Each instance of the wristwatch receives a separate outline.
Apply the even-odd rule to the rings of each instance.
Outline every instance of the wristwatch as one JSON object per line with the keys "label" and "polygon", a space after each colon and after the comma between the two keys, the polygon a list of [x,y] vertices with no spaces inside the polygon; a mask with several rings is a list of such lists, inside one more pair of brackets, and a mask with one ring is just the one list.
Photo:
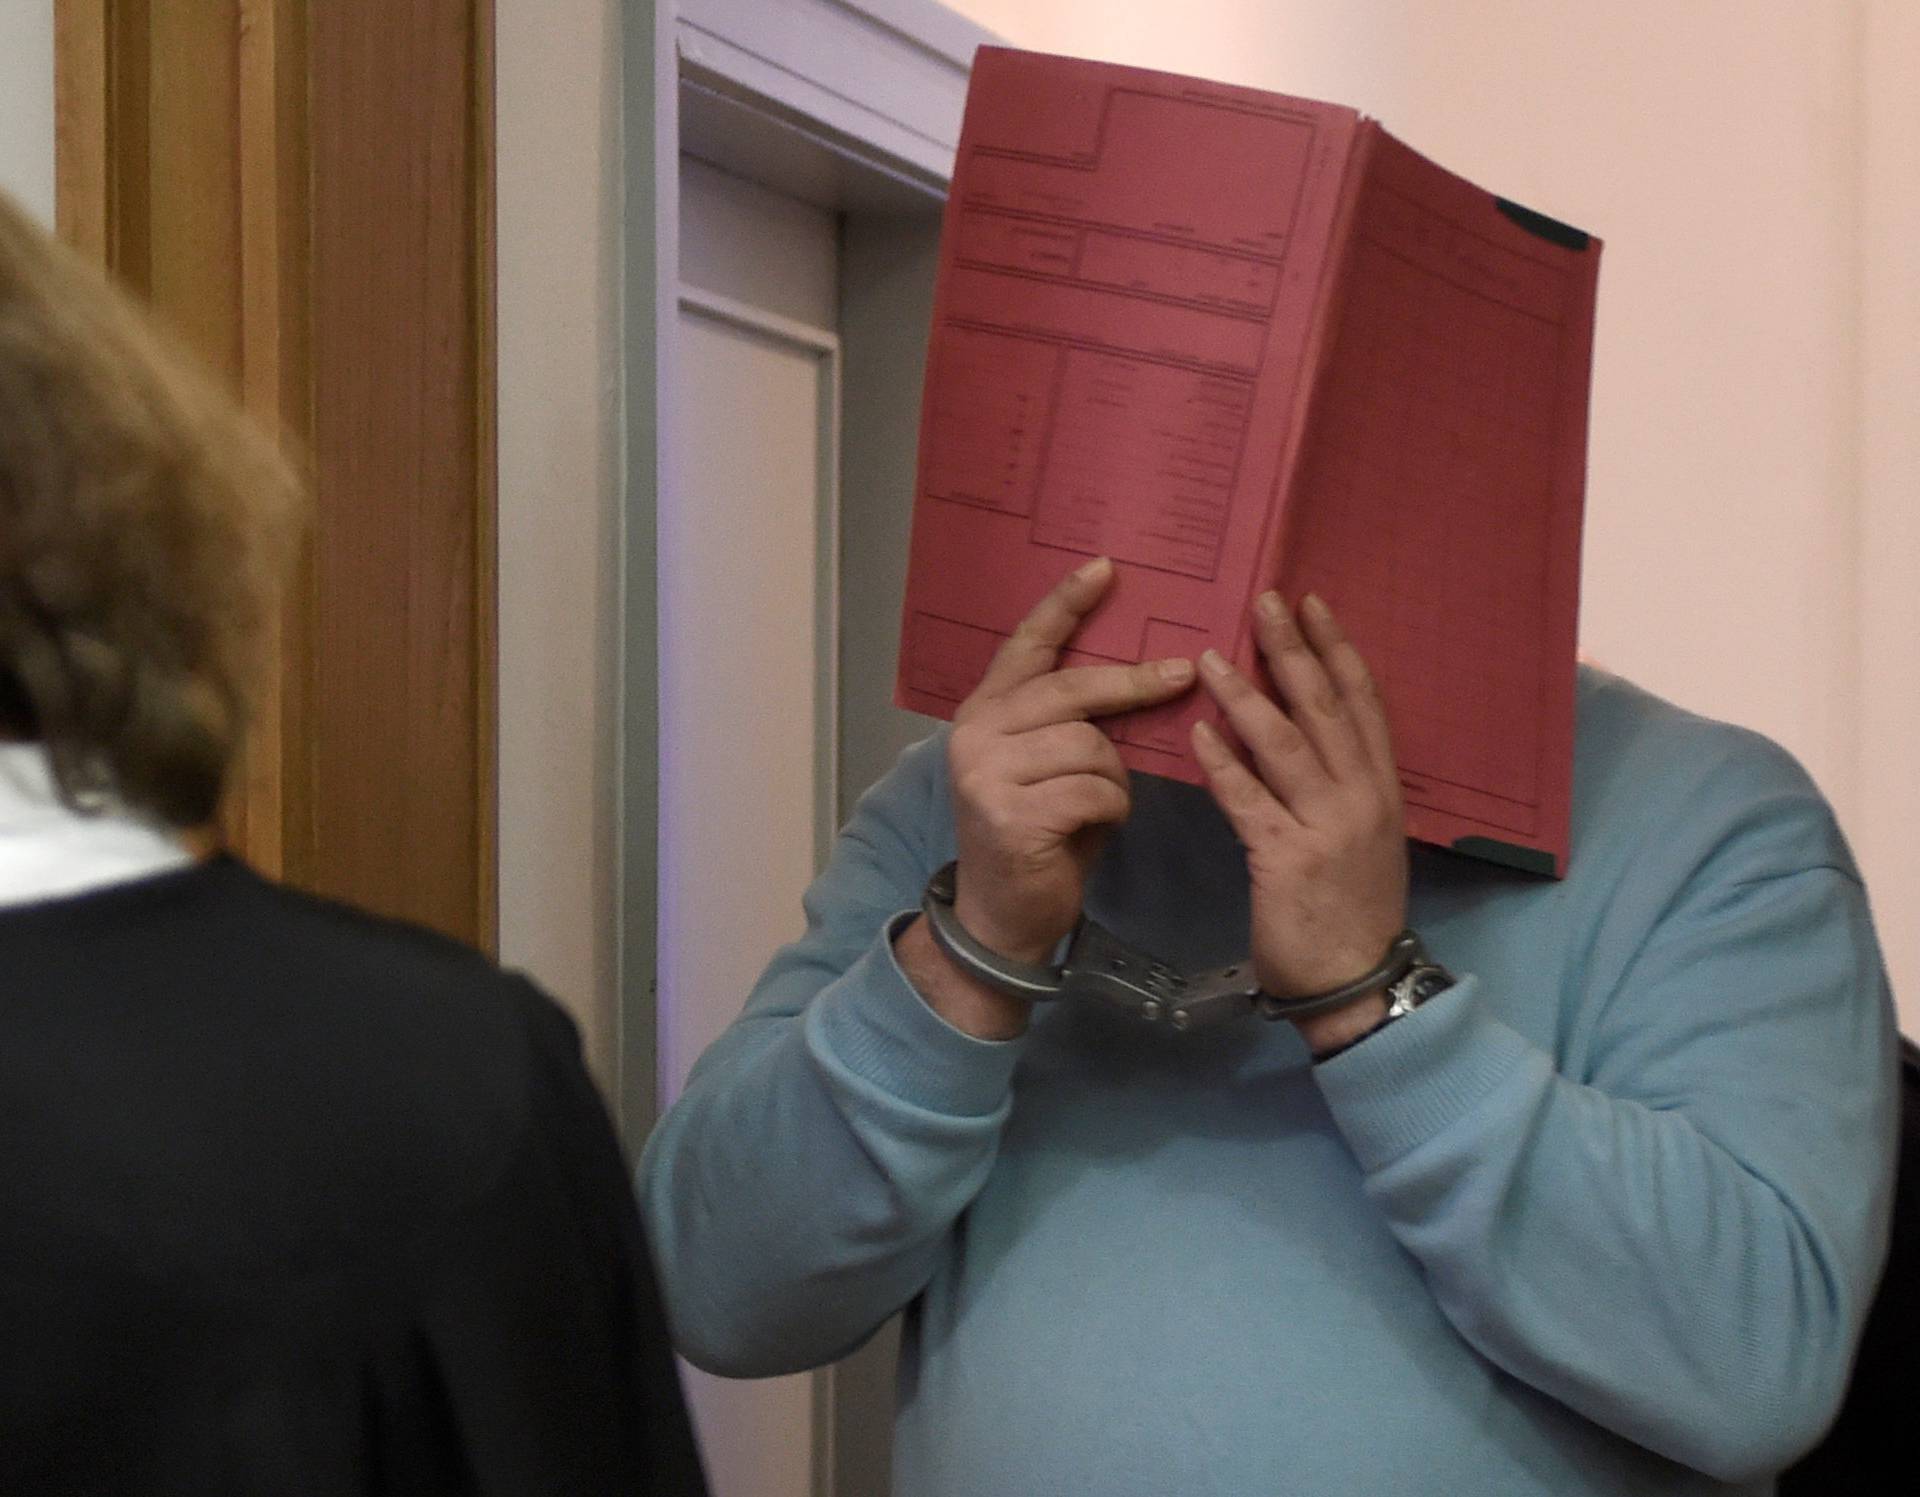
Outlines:
{"label": "wristwatch", "polygon": [[1378,1024],[1343,1044],[1315,1057],[1314,1064],[1321,1064],[1345,1053],[1454,985],[1457,980],[1450,971],[1431,959],[1416,937],[1412,964],[1384,990],[1388,1005],[1384,1016]]}
{"label": "wristwatch", "polygon": [[1423,950],[1421,960],[1386,990],[1389,1001],[1385,1023],[1403,1017],[1433,997],[1453,986],[1456,979],[1446,968],[1426,957]]}

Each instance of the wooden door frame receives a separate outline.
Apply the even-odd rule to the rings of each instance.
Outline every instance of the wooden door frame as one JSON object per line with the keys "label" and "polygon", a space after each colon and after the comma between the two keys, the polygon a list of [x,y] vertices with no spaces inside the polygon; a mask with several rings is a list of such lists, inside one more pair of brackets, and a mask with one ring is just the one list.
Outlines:
{"label": "wooden door frame", "polygon": [[[395,916],[421,920],[491,950],[497,932],[493,0],[55,0],[57,219],[63,237],[128,283],[234,387],[251,412],[308,457],[317,502],[314,534],[289,590],[262,702],[225,819],[228,841],[262,870]],[[345,182],[383,184],[398,167],[401,211],[358,212]],[[358,293],[368,265],[402,266],[385,304]],[[422,222],[453,213],[458,232],[434,234]],[[414,396],[396,411],[374,379]],[[407,107],[417,89],[439,107]]]}

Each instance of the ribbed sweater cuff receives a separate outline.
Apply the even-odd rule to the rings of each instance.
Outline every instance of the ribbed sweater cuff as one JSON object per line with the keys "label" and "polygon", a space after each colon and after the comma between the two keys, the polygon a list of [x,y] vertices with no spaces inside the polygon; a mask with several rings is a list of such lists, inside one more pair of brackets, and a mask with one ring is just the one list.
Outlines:
{"label": "ribbed sweater cuff", "polygon": [[1006,1105],[1014,1068],[1025,1047],[1025,1037],[993,1042],[970,1036],[950,1025],[927,1005],[899,965],[892,940],[919,911],[910,909],[890,918],[876,943],[808,1010],[809,1042],[854,1075],[906,1103],[935,1113],[969,1117],[987,1117]]}
{"label": "ribbed sweater cuff", "polygon": [[1484,1011],[1479,1002],[1479,980],[1469,976],[1404,1018],[1390,1024],[1341,1055],[1314,1067],[1314,1073],[1331,1113],[1361,1165],[1368,1172],[1382,1168],[1438,1134],[1485,1099],[1528,1060],[1534,1049],[1523,1036]]}

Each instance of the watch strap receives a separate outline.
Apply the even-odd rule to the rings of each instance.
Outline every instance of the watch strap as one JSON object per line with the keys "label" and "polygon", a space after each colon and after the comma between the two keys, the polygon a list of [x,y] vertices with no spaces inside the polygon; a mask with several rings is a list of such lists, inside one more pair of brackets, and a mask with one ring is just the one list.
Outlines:
{"label": "watch strap", "polygon": [[1388,988],[1388,1008],[1378,1024],[1333,1049],[1314,1057],[1314,1064],[1322,1064],[1344,1054],[1398,1020],[1407,1016],[1430,1000],[1454,985],[1456,979],[1449,970],[1427,958],[1423,950],[1421,962],[1411,968]]}
{"label": "watch strap", "polygon": [[1408,928],[1394,938],[1380,962],[1366,973],[1337,988],[1305,997],[1287,998],[1263,994],[1260,1000],[1260,1010],[1263,1016],[1272,1019],[1307,1017],[1343,1006],[1371,993],[1391,986],[1427,956],[1418,934]]}

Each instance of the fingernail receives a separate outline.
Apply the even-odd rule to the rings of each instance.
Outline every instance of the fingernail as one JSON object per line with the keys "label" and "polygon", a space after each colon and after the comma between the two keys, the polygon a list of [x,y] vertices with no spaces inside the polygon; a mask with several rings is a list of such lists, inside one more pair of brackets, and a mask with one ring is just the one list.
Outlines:
{"label": "fingernail", "polygon": [[1213,752],[1219,741],[1217,733],[1204,721],[1194,721],[1191,731],[1191,739],[1197,751],[1204,755]]}
{"label": "fingernail", "polygon": [[1331,619],[1331,611],[1327,604],[1316,594],[1310,593],[1304,601],[1304,607],[1309,616],[1320,622],[1325,622]]}
{"label": "fingernail", "polygon": [[1269,590],[1261,594],[1256,600],[1255,609],[1261,617],[1270,621],[1280,617],[1285,608],[1278,592]]}
{"label": "fingernail", "polygon": [[1201,665],[1210,674],[1222,678],[1229,673],[1228,662],[1214,649],[1210,647],[1203,652],[1200,658]]}
{"label": "fingernail", "polygon": [[1163,680],[1171,684],[1185,684],[1193,678],[1194,669],[1192,661],[1184,658],[1173,658],[1163,660],[1158,663],[1158,671]]}
{"label": "fingernail", "polygon": [[1110,558],[1102,556],[1088,562],[1076,569],[1074,575],[1077,580],[1091,581],[1107,572],[1111,566]]}

